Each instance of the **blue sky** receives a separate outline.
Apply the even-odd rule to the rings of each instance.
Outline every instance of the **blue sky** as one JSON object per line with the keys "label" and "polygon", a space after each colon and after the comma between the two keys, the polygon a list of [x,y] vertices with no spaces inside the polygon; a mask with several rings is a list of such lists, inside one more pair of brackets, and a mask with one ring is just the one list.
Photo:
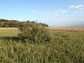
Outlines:
{"label": "blue sky", "polygon": [[34,21],[46,23],[50,26],[80,26],[84,25],[84,0],[0,0],[0,19],[7,19],[14,20],[12,19],[16,20],[20,20],[22,21],[29,20],[34,20]]}

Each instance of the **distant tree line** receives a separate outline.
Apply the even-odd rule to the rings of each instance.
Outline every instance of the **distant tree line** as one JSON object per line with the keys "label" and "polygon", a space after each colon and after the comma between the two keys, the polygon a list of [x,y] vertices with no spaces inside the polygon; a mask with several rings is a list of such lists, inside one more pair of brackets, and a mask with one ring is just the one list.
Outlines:
{"label": "distant tree line", "polygon": [[30,20],[26,21],[22,21],[12,20],[0,19],[0,27],[20,27],[24,25],[29,25],[29,26],[33,23],[34,24],[38,24],[43,26],[44,27],[48,27],[48,25],[44,23],[37,23],[34,21],[28,21]]}

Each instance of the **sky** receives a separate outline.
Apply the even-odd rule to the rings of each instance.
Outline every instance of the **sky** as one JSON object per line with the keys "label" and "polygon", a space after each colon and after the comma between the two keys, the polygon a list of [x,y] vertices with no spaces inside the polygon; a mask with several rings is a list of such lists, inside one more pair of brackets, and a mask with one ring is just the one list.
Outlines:
{"label": "sky", "polygon": [[0,0],[0,19],[4,19],[15,20],[25,21],[29,20],[39,22],[48,24],[50,26],[84,26],[84,0]]}

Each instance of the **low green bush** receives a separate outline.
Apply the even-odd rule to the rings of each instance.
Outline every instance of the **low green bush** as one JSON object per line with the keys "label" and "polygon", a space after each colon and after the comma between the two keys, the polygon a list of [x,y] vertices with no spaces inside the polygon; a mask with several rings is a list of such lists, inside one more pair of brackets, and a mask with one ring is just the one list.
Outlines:
{"label": "low green bush", "polygon": [[18,38],[24,42],[38,43],[44,43],[51,42],[52,41],[54,37],[52,33],[48,30],[42,26],[41,26],[38,24],[32,24],[29,26],[30,25],[26,26],[28,25],[24,25],[24,27],[20,28],[21,32],[22,33],[19,33],[18,37],[20,37]]}

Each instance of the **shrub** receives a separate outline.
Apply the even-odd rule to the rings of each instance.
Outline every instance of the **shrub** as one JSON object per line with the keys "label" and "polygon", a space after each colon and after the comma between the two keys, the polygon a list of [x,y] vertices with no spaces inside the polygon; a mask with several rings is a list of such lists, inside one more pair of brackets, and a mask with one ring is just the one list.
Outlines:
{"label": "shrub", "polygon": [[45,27],[38,25],[40,24],[31,24],[30,26],[28,25],[24,25],[24,26],[20,28],[21,32],[19,35],[20,40],[21,40],[25,42],[39,43],[51,42],[52,39],[53,41],[53,34],[48,30],[44,28]]}

